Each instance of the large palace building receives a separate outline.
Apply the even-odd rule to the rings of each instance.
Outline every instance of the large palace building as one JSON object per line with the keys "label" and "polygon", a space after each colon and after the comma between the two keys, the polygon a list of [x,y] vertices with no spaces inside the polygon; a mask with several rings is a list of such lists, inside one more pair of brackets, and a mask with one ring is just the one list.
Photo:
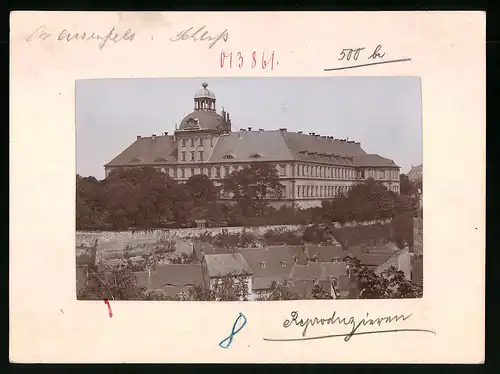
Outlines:
{"label": "large palace building", "polygon": [[222,179],[233,171],[257,162],[271,163],[278,169],[281,183],[284,187],[280,202],[292,202],[304,207],[319,205],[322,200],[334,197],[338,194],[346,192],[352,185],[371,177],[383,183],[389,190],[399,193],[399,167],[394,161],[375,154],[367,154],[361,147],[361,143],[312,133],[290,132],[285,128],[270,130],[248,128],[233,132],[229,113],[222,109],[219,115],[216,111],[216,98],[213,92],[208,89],[208,83],[203,83],[201,89],[194,94],[194,111],[186,116],[175,129],[173,136],[166,132],[161,135],[154,134],[147,137],[138,136],[134,142],[105,166],[106,176],[113,170],[119,168],[144,167],[154,167],[179,181],[186,181],[191,175],[206,174],[217,186]]}

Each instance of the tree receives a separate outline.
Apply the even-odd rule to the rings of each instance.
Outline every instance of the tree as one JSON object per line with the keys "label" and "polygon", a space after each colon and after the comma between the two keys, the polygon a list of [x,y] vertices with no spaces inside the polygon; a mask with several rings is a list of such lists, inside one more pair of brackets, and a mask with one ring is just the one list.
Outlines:
{"label": "tree", "polygon": [[319,284],[315,284],[313,287],[312,291],[312,295],[313,299],[332,299],[332,296],[322,288]]}
{"label": "tree", "polygon": [[166,174],[149,167],[135,168],[127,170],[117,170],[113,172],[103,181],[102,196],[108,215],[108,221],[114,229],[134,227],[141,228],[158,227],[162,221],[167,221],[171,220],[182,221],[184,217],[186,199],[180,186]]}
{"label": "tree", "polygon": [[115,269],[107,267],[102,267],[98,270],[93,270],[89,268],[89,272],[86,280],[85,287],[79,290],[77,298],[85,300],[142,300],[144,297],[145,287],[140,287],[137,283],[136,278],[129,269]]}
{"label": "tree", "polygon": [[249,292],[246,275],[229,274],[229,275],[218,279],[218,281],[214,282],[211,289],[200,285],[195,285],[191,290],[191,299],[198,301],[247,301],[248,299]]}
{"label": "tree", "polygon": [[269,196],[273,196],[279,199],[282,195],[283,187],[279,181],[279,174],[275,166],[265,163],[255,163],[250,166],[233,172],[223,180],[223,192],[232,194],[234,199],[236,199],[241,207],[245,216],[262,215],[264,209],[267,204],[264,199]]}
{"label": "tree", "polygon": [[104,211],[102,205],[100,190],[101,192],[101,183],[94,177],[82,177],[78,174],[76,177],[76,223],[77,229],[93,229],[102,226],[104,222]]}
{"label": "tree", "polygon": [[192,200],[195,202],[195,205],[207,205],[207,204],[215,201],[217,197],[217,190],[214,185],[207,175],[202,174],[198,174],[190,177],[187,181],[186,184],[187,191]]}
{"label": "tree", "polygon": [[413,182],[409,180],[409,177],[405,174],[400,174],[400,192],[402,195],[406,195],[410,196],[416,193],[417,191],[417,186]]}
{"label": "tree", "polygon": [[284,300],[297,300],[301,298],[299,294],[290,290],[290,285],[288,281],[280,282],[272,281],[270,287],[270,291],[268,295],[265,299],[269,301]]}
{"label": "tree", "polygon": [[403,272],[399,271],[393,267],[378,275],[371,271],[361,264],[359,260],[355,259],[349,259],[347,265],[351,279],[355,279],[354,285],[356,286],[351,291],[350,298],[371,299],[383,299],[406,298],[418,298],[422,297],[422,287],[406,279]]}

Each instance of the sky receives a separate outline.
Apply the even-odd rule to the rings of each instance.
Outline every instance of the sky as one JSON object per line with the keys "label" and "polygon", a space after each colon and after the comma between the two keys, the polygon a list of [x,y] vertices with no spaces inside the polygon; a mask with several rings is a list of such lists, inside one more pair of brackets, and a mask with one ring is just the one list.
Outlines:
{"label": "sky", "polygon": [[219,113],[223,107],[230,115],[234,132],[241,128],[273,130],[286,127],[290,131],[303,131],[361,142],[361,147],[368,153],[376,153],[393,160],[402,167],[401,172],[406,173],[414,165],[422,163],[422,118],[420,77],[359,77],[275,78],[153,78],[80,80],[76,81],[76,121],[77,173],[83,176],[94,176],[101,180],[104,176],[104,165],[133,143],[138,135],[145,136],[160,135],[167,130],[172,135],[176,122],[180,123],[182,119],[194,109],[193,95],[205,80],[216,96],[216,108]]}

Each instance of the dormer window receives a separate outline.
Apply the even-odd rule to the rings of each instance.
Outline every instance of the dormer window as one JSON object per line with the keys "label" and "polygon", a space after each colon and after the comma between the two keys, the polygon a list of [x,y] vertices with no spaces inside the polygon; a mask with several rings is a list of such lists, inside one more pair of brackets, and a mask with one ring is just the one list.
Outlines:
{"label": "dormer window", "polygon": [[140,163],[142,162],[142,160],[136,157],[134,158],[129,162]]}
{"label": "dormer window", "polygon": [[266,266],[265,260],[264,262],[263,260],[260,264],[261,268],[265,268]]}
{"label": "dormer window", "polygon": [[223,158],[226,159],[234,159],[234,156],[230,154],[226,154],[228,155],[224,155]]}
{"label": "dormer window", "polygon": [[250,155],[249,158],[250,158],[254,159],[261,158],[261,155],[256,153],[254,153]]}
{"label": "dormer window", "polygon": [[297,264],[298,258],[297,256],[293,256],[293,260],[295,264],[296,262]]}
{"label": "dormer window", "polygon": [[287,262],[285,261],[281,261],[281,263],[282,267],[286,267],[287,266]]}
{"label": "dormer window", "polygon": [[166,162],[167,160],[163,157],[158,157],[160,158],[156,158],[155,161],[156,162]]}

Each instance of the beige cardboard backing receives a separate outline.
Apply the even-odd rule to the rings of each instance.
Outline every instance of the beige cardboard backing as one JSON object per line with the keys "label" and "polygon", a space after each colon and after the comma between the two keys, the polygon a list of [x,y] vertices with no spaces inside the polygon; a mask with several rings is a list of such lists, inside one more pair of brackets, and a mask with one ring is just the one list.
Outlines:
{"label": "beige cardboard backing", "polygon": [[[11,15],[10,230],[10,359],[15,362],[436,362],[472,363],[484,360],[485,170],[485,13],[477,12],[218,13],[15,12]],[[111,319],[103,302],[77,302],[75,298],[75,115],[75,79],[91,78],[148,77],[295,76],[330,76],[401,75],[421,76],[422,88],[425,198],[424,242],[425,254],[425,292],[422,300],[393,300],[305,301],[250,303],[111,302],[114,315]],[[282,324],[294,309],[304,317],[329,317],[335,309],[338,315],[361,317],[414,313],[403,327],[433,329],[437,334],[407,333],[355,336],[347,344],[342,338],[293,342],[266,342],[263,337],[289,338],[300,337],[301,328],[283,329]],[[411,62],[328,72],[322,69],[345,65],[336,60],[342,48],[373,47],[382,43],[387,59],[412,58]],[[219,58],[221,49],[229,51],[275,50],[280,64],[271,72],[248,68],[220,69]],[[133,42],[108,43],[101,51],[95,41],[57,42],[57,36],[64,27],[72,31],[104,33],[113,27],[122,32],[129,27],[136,34]],[[207,42],[169,42],[170,38],[186,27],[206,25],[211,35],[228,29],[229,40],[208,48]],[[217,344],[227,336],[238,313],[243,312],[249,321],[227,350]],[[308,336],[346,332],[340,326],[316,326],[309,329]],[[45,40],[26,38],[42,24],[53,35]]]}

